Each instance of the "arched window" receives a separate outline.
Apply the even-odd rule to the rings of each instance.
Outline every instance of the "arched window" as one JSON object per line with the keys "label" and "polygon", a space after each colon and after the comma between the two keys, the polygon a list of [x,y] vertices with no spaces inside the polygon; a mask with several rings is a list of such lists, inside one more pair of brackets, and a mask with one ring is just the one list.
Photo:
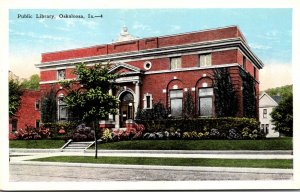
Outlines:
{"label": "arched window", "polygon": [[183,100],[182,102],[183,96],[183,90],[170,90],[170,100],[171,114],[172,116],[177,117],[182,116],[182,106]]}
{"label": "arched window", "polygon": [[58,98],[58,120],[61,121],[66,121],[68,117],[67,106],[64,100],[64,96],[62,95],[61,94]]}
{"label": "arched window", "polygon": [[199,91],[199,115],[202,116],[212,116],[212,102],[213,92],[213,88],[208,88],[204,87],[206,88],[200,88]]}

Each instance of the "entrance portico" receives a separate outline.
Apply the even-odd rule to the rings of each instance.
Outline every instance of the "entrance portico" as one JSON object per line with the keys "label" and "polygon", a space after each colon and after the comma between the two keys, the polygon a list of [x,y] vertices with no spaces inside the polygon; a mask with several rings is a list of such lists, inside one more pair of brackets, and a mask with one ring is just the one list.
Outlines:
{"label": "entrance portico", "polygon": [[[143,71],[138,68],[128,64],[124,63],[119,63],[114,66],[109,72],[112,73],[119,73],[120,77],[116,79],[115,83],[119,86],[116,92],[116,96],[119,100],[119,107],[118,114],[115,115],[115,128],[121,128],[126,126],[126,121],[134,120],[139,106],[140,96],[140,87]],[[110,120],[112,120],[113,116],[109,116]],[[131,85],[133,84],[134,86]]]}

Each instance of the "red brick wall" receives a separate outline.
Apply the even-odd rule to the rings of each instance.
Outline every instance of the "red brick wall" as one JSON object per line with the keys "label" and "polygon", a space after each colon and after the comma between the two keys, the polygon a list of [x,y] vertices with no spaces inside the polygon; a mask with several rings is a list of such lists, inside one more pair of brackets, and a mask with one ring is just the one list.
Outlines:
{"label": "red brick wall", "polygon": [[[35,127],[36,123],[36,120],[40,120],[41,116],[40,115],[40,110],[36,110],[35,108],[35,104],[36,100],[42,101],[41,100],[41,95],[40,91],[26,90],[25,90],[21,98],[21,104],[18,111],[17,112],[14,119],[17,119],[18,121],[17,125],[17,129],[24,128],[26,127],[26,125]],[[10,132],[11,130],[11,125],[10,127]],[[40,106],[41,108],[41,103]]]}
{"label": "red brick wall", "polygon": [[213,65],[226,64],[237,63],[237,50],[225,50],[227,51],[223,51],[213,52],[212,55],[212,63]]}
{"label": "red brick wall", "polygon": [[40,71],[40,80],[43,81],[49,81],[56,80],[57,78],[57,71],[55,70],[48,70],[46,71]]}
{"label": "red brick wall", "polygon": [[[193,90],[192,93],[197,108],[198,98],[197,99],[198,94],[198,90],[202,85],[205,81],[208,85],[208,88],[212,86],[213,71],[209,69],[206,70],[201,70],[180,72],[148,75],[144,77],[143,82],[141,93],[141,97],[142,99],[144,96],[144,94],[148,93],[152,94],[153,98],[153,102],[157,102],[159,101],[163,103],[168,107],[168,90],[172,89],[173,85],[177,84],[178,89],[182,89],[187,88],[190,90],[195,86],[195,93]],[[238,94],[241,96],[242,92],[241,91],[241,85],[242,81],[239,75],[239,71],[237,67],[231,67],[230,70],[231,76],[235,89],[238,90]],[[243,101],[239,100],[239,113],[242,117],[242,102]],[[143,106],[143,101],[141,100],[139,105]],[[166,89],[167,93],[163,93],[163,89]],[[206,77],[202,76],[206,73]],[[174,75],[176,78],[178,79],[174,79]]]}
{"label": "red brick wall", "polygon": [[149,38],[130,41],[125,42],[102,45],[77,49],[61,51],[60,52],[44,53],[42,55],[42,62],[48,62],[69,59],[87,57],[112,54],[123,52],[136,51],[170,46],[174,46],[199,42],[217,40],[229,38],[239,37],[243,38],[237,27],[233,26],[233,27],[211,30],[195,32],[183,34],[168,36]]}

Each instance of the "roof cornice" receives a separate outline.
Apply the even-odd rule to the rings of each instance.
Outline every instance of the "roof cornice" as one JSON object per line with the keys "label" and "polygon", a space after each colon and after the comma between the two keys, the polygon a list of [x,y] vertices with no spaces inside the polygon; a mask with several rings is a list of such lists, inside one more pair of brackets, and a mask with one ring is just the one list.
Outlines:
{"label": "roof cornice", "polygon": [[257,56],[253,53],[248,45],[239,37],[235,38],[232,38],[219,40],[200,42],[181,45],[171,46],[159,48],[150,49],[146,50],[135,51],[119,53],[106,55],[87,57],[73,59],[69,59],[57,61],[40,63],[34,65],[38,68],[43,68],[52,67],[60,65],[73,65],[77,63],[83,63],[81,62],[89,63],[106,62],[112,60],[122,60],[129,59],[146,57],[173,53],[184,53],[190,51],[205,49],[215,49],[227,47],[239,47],[253,62],[257,68],[261,69],[264,65],[261,60],[257,58]]}

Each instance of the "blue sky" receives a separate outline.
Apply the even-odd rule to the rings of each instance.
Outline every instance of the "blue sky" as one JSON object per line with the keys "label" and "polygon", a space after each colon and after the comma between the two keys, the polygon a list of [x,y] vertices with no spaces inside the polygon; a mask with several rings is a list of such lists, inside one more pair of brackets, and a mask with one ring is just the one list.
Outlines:
{"label": "blue sky", "polygon": [[[41,53],[81,47],[107,43],[111,43],[118,35],[122,26],[126,25],[131,34],[141,38],[146,37],[166,35],[232,25],[238,25],[248,42],[253,51],[266,65],[265,69],[261,71],[261,80],[264,87],[277,86],[277,85],[268,85],[262,79],[276,75],[275,67],[280,71],[291,69],[292,46],[292,9],[273,9],[257,8],[255,9],[97,9],[81,10],[77,9],[69,10],[56,10],[39,9],[31,10],[27,9],[17,10],[11,9],[9,12],[9,38],[10,68],[16,75],[27,78],[32,74],[39,72],[33,65],[40,62],[40,57]],[[86,19],[41,19],[35,18],[35,14],[53,14],[57,16],[60,14],[82,14],[87,17],[87,14],[99,15],[103,14],[103,18]],[[33,19],[23,19],[17,18],[18,14],[29,14],[33,15]],[[291,83],[291,76],[290,71],[288,71],[287,81],[278,81],[278,84],[285,82],[286,84]]]}

